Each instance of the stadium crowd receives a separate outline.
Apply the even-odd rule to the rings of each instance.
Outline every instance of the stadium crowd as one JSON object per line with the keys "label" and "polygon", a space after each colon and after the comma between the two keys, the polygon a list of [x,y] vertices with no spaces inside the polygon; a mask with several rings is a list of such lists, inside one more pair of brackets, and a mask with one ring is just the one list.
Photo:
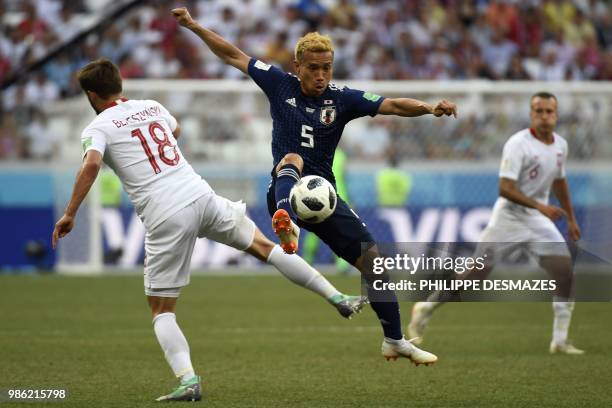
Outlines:
{"label": "stadium crowd", "polygon": [[[570,81],[595,80],[612,81],[612,9],[606,0],[355,0],[194,0],[184,2],[203,26],[212,28],[250,54],[292,71],[292,46],[304,32],[315,30],[331,36],[335,44],[335,78],[363,80],[460,80],[464,79]],[[45,115],[40,106],[80,93],[73,73],[88,61],[104,56],[118,63],[124,78],[191,78],[198,79],[241,78],[241,72],[224,65],[189,33],[179,29],[169,11],[176,3],[171,1],[146,1],[52,59],[40,69],[3,91],[0,125],[0,158],[52,158],[57,140],[47,134],[42,142],[38,141],[45,132]],[[119,6],[121,2],[104,0],[61,1],[57,0],[5,0],[0,3],[0,83],[97,22],[109,8]],[[465,157],[465,152],[452,146],[438,146],[433,153],[421,145],[420,152],[435,157]]]}

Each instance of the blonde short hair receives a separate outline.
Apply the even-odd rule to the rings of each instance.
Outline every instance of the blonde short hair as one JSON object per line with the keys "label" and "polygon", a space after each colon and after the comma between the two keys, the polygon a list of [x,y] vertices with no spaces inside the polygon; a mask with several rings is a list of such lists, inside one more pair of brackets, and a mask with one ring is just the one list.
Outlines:
{"label": "blonde short hair", "polygon": [[332,56],[334,52],[332,41],[330,37],[326,35],[322,35],[317,32],[310,32],[305,35],[299,39],[295,47],[295,52],[294,54],[295,58],[298,62],[302,60],[304,53],[308,51],[313,52],[332,52]]}

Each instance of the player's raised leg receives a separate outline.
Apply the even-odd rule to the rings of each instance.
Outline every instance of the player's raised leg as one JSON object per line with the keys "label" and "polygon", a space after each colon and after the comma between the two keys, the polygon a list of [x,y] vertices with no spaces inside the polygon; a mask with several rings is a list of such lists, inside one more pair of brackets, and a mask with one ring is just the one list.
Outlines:
{"label": "player's raised leg", "polygon": [[359,313],[365,304],[367,304],[367,298],[360,296],[352,296],[346,295],[338,291],[327,279],[300,257],[294,254],[287,254],[263,235],[260,230],[255,227],[255,232],[252,244],[245,251],[257,258],[274,266],[287,278],[293,282],[318,294],[334,306],[343,317],[350,319],[355,313]]}
{"label": "player's raised leg", "polygon": [[246,207],[244,203],[231,201],[223,197],[212,195],[209,199],[196,202],[200,219],[205,220],[198,232],[198,237],[205,237],[251,254],[261,261],[266,262],[274,266],[287,278],[298,285],[310,290],[318,294],[334,306],[343,317],[349,318],[355,313],[361,310],[367,299],[360,296],[350,296],[342,294],[323,276],[297,255],[286,254],[281,248],[265,237],[255,224],[246,214]]}
{"label": "player's raised leg", "polygon": [[554,317],[552,338],[550,346],[550,353],[557,353],[575,355],[579,355],[584,354],[584,351],[573,346],[568,340],[568,336],[574,305],[572,298],[573,275],[571,258],[567,256],[543,256],[540,260],[540,265],[555,279],[557,286],[557,290],[554,296],[552,305]]}
{"label": "player's raised leg", "polygon": [[289,197],[291,189],[300,178],[303,167],[303,160],[300,155],[293,153],[289,153],[283,157],[276,167],[276,180],[274,193],[276,201],[276,211],[272,217],[272,227],[276,235],[279,237],[280,245],[287,254],[292,254],[297,253],[299,237],[299,228],[295,223],[296,217],[291,208]]}

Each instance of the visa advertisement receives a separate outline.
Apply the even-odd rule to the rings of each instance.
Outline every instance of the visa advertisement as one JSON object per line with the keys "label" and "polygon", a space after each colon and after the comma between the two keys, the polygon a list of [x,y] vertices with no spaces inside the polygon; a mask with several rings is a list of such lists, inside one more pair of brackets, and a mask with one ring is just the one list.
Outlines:
{"label": "visa advertisement", "polygon": [[[412,172],[413,185],[405,207],[383,207],[376,203],[376,171],[353,172],[348,178],[351,205],[379,243],[399,242],[477,242],[491,215],[491,209],[497,197],[497,175],[494,170],[478,172]],[[63,173],[58,184],[58,175],[43,170],[0,170],[0,222],[4,227],[5,234],[0,234],[0,268],[5,271],[32,268],[53,269],[58,256],[50,247],[50,235],[57,216],[56,211],[64,207],[67,200],[65,191],[69,191],[75,175]],[[583,232],[583,240],[595,242],[610,241],[612,218],[611,194],[609,171],[577,171],[568,177],[576,213]],[[106,257],[106,262],[120,268],[135,269],[142,265],[144,254],[144,228],[125,195],[118,206],[101,208],[100,217],[103,251],[108,256],[109,251],[116,250],[114,256]],[[192,259],[192,268],[221,268],[226,265],[256,266],[257,262],[240,252],[221,244],[200,238],[196,244]],[[247,201],[248,214],[267,236],[274,238],[270,225],[270,218],[265,203],[265,190],[268,180],[267,172],[259,172],[251,180],[257,194],[255,198]],[[325,245],[321,245],[315,257],[315,263],[334,263],[333,255]],[[564,226],[562,222],[559,227],[564,234]],[[303,231],[301,239],[305,238],[307,231]]]}

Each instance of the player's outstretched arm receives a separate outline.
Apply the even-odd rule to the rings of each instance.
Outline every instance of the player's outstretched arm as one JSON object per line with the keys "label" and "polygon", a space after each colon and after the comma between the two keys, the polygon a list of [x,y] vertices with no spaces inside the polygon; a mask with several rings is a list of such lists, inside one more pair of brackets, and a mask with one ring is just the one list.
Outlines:
{"label": "player's outstretched arm", "polygon": [[457,108],[455,104],[444,99],[433,106],[425,102],[419,100],[408,98],[386,98],[380,105],[378,111],[379,114],[388,115],[393,115],[407,117],[414,117],[428,114],[432,114],[437,117],[443,116],[444,115],[457,117]]}
{"label": "player's outstretched arm", "polygon": [[201,38],[211,50],[216,55],[227,64],[233,66],[248,75],[248,64],[251,58],[237,47],[227,41],[222,37],[214,32],[199,25],[191,16],[185,7],[172,9],[172,13],[180,25],[190,30]]}
{"label": "player's outstretched arm", "polygon": [[561,206],[567,215],[568,225],[568,236],[574,241],[581,239],[581,232],[576,219],[571,201],[571,197],[568,184],[565,178],[555,179],[552,186],[553,193],[559,201]]}
{"label": "player's outstretched arm", "polygon": [[72,229],[74,225],[74,218],[82,202],[91,188],[97,176],[101,166],[102,160],[102,154],[95,150],[89,150],[86,155],[82,166],[77,176],[70,201],[66,209],[64,214],[56,224],[52,236],[52,247],[56,248],[58,240],[68,234]]}
{"label": "player's outstretched arm", "polygon": [[524,194],[520,189],[516,181],[505,177],[501,177],[499,185],[499,195],[513,202],[527,207],[536,209],[544,215],[554,221],[566,215],[564,210],[555,206],[540,203]]}

